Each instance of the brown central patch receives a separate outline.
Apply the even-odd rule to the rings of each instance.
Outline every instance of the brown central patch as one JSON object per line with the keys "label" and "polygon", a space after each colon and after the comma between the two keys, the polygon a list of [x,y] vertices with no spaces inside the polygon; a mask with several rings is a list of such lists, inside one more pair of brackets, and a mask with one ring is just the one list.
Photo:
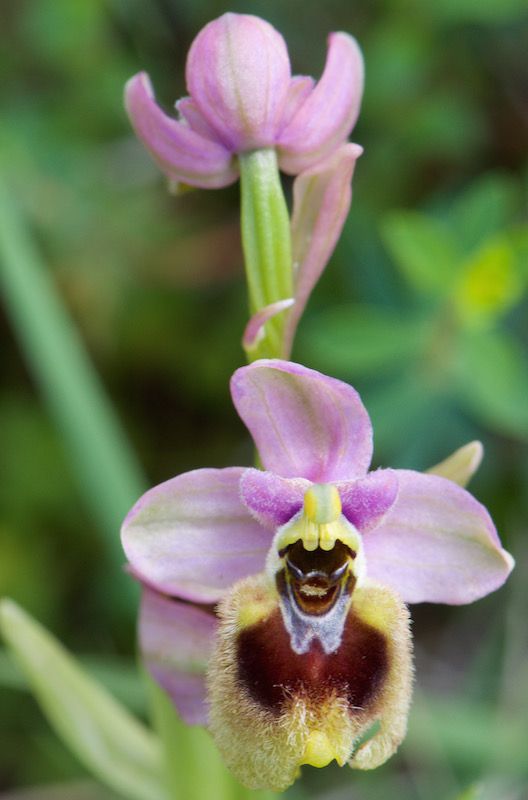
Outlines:
{"label": "brown central patch", "polygon": [[383,634],[363,622],[352,610],[346,620],[341,645],[337,651],[329,655],[325,654],[317,640],[313,642],[310,650],[305,654],[296,654],[291,648],[289,635],[284,626],[281,612],[277,609],[266,619],[240,632],[238,640],[238,677],[254,700],[275,713],[280,713],[286,699],[292,695],[304,695],[307,700],[318,703],[336,693],[347,698],[351,711],[355,708],[365,709],[372,703],[387,673],[388,661],[387,643]]}

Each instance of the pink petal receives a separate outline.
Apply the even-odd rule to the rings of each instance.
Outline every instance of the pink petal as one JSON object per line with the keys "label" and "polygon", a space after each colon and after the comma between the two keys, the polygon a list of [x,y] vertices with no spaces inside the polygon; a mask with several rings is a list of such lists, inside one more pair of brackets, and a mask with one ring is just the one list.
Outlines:
{"label": "pink petal", "polygon": [[176,103],[176,108],[178,113],[184,122],[194,131],[204,137],[216,143],[218,138],[215,132],[200,112],[192,98],[188,97],[180,98]]}
{"label": "pink petal", "polygon": [[264,336],[264,327],[266,322],[292,306],[295,302],[293,298],[287,298],[271,304],[261,309],[251,317],[245,329],[242,342],[243,346],[246,351],[254,351],[258,346]]}
{"label": "pink petal", "polygon": [[310,76],[294,76],[291,80],[284,107],[281,123],[281,129],[284,129],[290,122],[301,106],[313,89],[315,82]]}
{"label": "pink petal", "polygon": [[270,24],[255,16],[227,13],[203,27],[193,43],[187,58],[186,77],[188,90],[203,116],[230,150],[240,152],[273,145],[282,116],[291,78],[289,59],[286,46],[282,37]]}
{"label": "pink petal", "polygon": [[235,407],[252,435],[265,468],[283,477],[302,477],[314,482],[328,482],[350,479],[364,475],[370,462],[372,451],[372,430],[368,415],[356,391],[346,384],[294,363],[278,360],[260,360],[235,372],[231,381],[231,391]]}
{"label": "pink petal", "polygon": [[363,534],[378,526],[394,504],[398,495],[398,480],[396,471],[387,469],[370,472],[365,478],[337,484],[342,504],[343,514]]}
{"label": "pink petal", "polygon": [[335,33],[330,35],[327,59],[322,77],[289,123],[282,131],[277,140],[280,168],[290,174],[297,174],[310,167],[346,141],[357,119],[363,90],[364,72],[362,55],[355,39],[344,33]]}
{"label": "pink petal", "polygon": [[205,674],[209,658],[212,652],[218,622],[214,614],[209,610],[168,598],[148,589],[143,589],[139,620],[139,643],[143,659],[150,674],[168,693],[182,718],[189,724],[205,725],[207,721]]}
{"label": "pink petal", "polygon": [[241,499],[258,522],[272,531],[289,521],[303,506],[304,495],[311,484],[308,480],[283,478],[273,473],[254,469],[249,469],[244,472],[240,481],[240,491]]}
{"label": "pink petal", "polygon": [[351,181],[357,159],[362,154],[362,148],[354,144],[347,144],[340,147],[328,158],[298,176],[293,184],[293,212],[291,225],[293,262],[295,266],[295,305],[289,317],[285,332],[286,352],[290,352],[297,325],[313,288],[318,280],[334,250],[349,211],[352,196]]}
{"label": "pink petal", "polygon": [[222,469],[203,469],[185,473],[150,490],[137,502],[125,520],[122,529],[122,543],[134,574],[146,583],[163,593],[201,602],[216,602],[235,581],[262,570],[271,537],[252,517],[239,498],[239,481],[244,468]]}
{"label": "pink petal", "polygon": [[405,470],[397,470],[399,494],[395,504],[380,526],[364,537],[368,577],[395,590],[409,603],[434,602],[453,604],[469,603],[499,588],[505,581],[513,566],[513,559],[501,546],[492,521],[486,509],[466,491],[447,479]]}
{"label": "pink petal", "polygon": [[219,142],[214,142],[193,130],[187,125],[167,116],[156,103],[150,81],[146,73],[139,73],[128,81],[125,90],[125,105],[136,134],[143,143],[160,168],[170,180],[183,182],[193,186],[205,188],[219,188],[233,183],[238,177],[237,164],[230,151]]}

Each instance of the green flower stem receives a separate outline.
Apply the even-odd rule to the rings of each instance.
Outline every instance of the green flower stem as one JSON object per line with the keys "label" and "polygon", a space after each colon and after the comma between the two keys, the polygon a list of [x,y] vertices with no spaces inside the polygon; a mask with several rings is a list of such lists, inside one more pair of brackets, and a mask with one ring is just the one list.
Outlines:
{"label": "green flower stem", "polygon": [[41,262],[23,218],[12,195],[0,184],[0,287],[8,314],[33,376],[63,437],[89,510],[102,532],[105,548],[108,555],[107,574],[112,607],[130,613],[137,592],[133,581],[122,572],[123,555],[117,531],[125,514],[145,488],[140,467],[89,358],[82,341],[57,291],[51,274]]}
{"label": "green flower stem", "polygon": [[[290,225],[288,210],[281,184],[276,155],[274,149],[260,149],[239,156],[241,195],[241,232],[249,296],[250,311],[252,315],[273,303],[293,297],[293,279]],[[252,360],[262,357],[280,357],[284,355],[284,336],[285,314],[281,313],[266,322],[263,337],[255,351],[248,352],[248,358]]]}

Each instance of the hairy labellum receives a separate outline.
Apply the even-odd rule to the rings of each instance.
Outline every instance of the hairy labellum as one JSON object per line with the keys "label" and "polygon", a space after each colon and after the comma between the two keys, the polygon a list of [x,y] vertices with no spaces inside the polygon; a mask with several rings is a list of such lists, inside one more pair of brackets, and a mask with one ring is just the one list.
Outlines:
{"label": "hairy labellum", "polygon": [[[412,680],[411,651],[407,608],[390,590],[361,581],[360,536],[342,515],[339,495],[334,486],[313,486],[306,492],[303,510],[278,531],[268,563],[268,573],[238,583],[220,607],[221,625],[209,672],[210,724],[213,735],[228,765],[242,782],[253,788],[270,787],[280,792],[293,781],[301,764],[324,766],[332,760],[360,768],[376,767],[394,752],[404,735]],[[379,722],[377,733],[355,750],[357,741]]]}

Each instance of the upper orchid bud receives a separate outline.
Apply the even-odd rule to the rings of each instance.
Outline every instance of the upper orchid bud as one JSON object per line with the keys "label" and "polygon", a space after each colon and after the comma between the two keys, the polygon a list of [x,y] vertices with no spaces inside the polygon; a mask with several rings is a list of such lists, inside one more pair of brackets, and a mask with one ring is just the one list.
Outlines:
{"label": "upper orchid bud", "polygon": [[187,86],[196,106],[223,143],[231,150],[240,152],[273,145],[276,131],[281,122],[291,77],[287,48],[282,36],[267,22],[255,16],[227,13],[205,26],[195,39],[188,54],[186,73]]}
{"label": "upper orchid bud", "polygon": [[329,36],[327,60],[323,74],[318,82],[307,76],[291,76],[289,57],[284,39],[270,24],[255,16],[227,13],[205,26],[191,45],[186,66],[186,78],[189,95],[176,103],[179,119],[168,116],[157,105],[147,76],[141,72],[128,82],[125,93],[126,106],[135,131],[169,179],[204,188],[216,188],[233,183],[238,175],[238,164],[234,156],[262,148],[275,148],[281,170],[294,175],[315,165],[338,149],[347,139],[357,119],[363,88],[363,61],[357,42],[346,33],[334,33]]}

